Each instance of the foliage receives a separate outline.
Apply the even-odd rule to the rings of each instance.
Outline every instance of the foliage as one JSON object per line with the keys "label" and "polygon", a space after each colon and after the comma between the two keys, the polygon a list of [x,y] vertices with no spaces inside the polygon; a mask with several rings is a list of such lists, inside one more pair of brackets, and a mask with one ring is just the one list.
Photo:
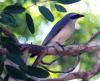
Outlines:
{"label": "foliage", "polygon": [[[20,33],[16,35],[20,35],[25,36],[25,35],[29,37],[30,35],[35,34],[36,31],[37,33],[38,26],[42,20],[45,20],[47,22],[53,22],[55,20],[55,16],[53,12],[52,12],[55,7],[56,11],[55,12],[57,11],[61,13],[67,12],[66,8],[64,6],[69,4],[69,5],[73,3],[80,1],[78,0],[44,0],[46,1],[40,0],[31,0],[33,1],[27,0],[19,0],[15,2],[12,1],[14,0],[9,0],[2,6],[0,6],[0,11],[1,9],[0,16],[0,25],[5,25],[9,26],[8,29],[12,29],[15,34],[18,32]],[[7,71],[7,73],[5,77],[3,78],[0,76],[0,79],[3,79],[5,81],[7,81],[10,76],[17,79],[28,81],[36,81],[31,78],[30,77],[34,76],[40,78],[44,78],[49,77],[50,74],[49,73],[46,69],[39,67],[32,67],[26,64],[21,57],[23,54],[19,48],[16,44],[16,42],[10,38],[2,34],[0,30],[0,39],[2,43],[2,45],[0,42],[0,47],[3,47],[7,49],[10,53],[9,55],[1,55],[0,58],[0,75],[2,75],[3,73],[3,71]],[[83,27],[82,26],[81,30],[77,30],[77,33],[75,33],[73,38],[71,39],[77,40],[74,42],[78,42],[85,43],[88,39],[88,37],[85,41],[83,37],[88,35],[85,33],[83,33],[86,26],[81,23]],[[37,9],[42,16],[40,16],[37,18],[36,18],[37,20],[31,15],[36,13],[30,13],[30,8],[33,7],[34,7],[34,4],[37,8]],[[17,68],[10,65],[6,65],[3,63],[7,60],[9,60],[16,64],[19,67]],[[63,64],[63,66],[61,66],[65,68],[70,64],[74,63],[72,59],[71,60],[69,63],[68,61],[70,58],[67,61],[67,66],[64,64],[66,57],[63,62],[63,60],[62,59],[59,63],[59,64]],[[92,23],[87,25],[91,27],[92,27],[95,25],[89,20],[85,20],[84,23]],[[88,28],[87,28],[89,31],[89,37],[92,34],[93,30]],[[23,5],[28,3],[32,3],[31,4],[31,5],[29,4],[29,6],[25,6]],[[50,3],[51,6],[48,6],[47,7],[46,3]],[[52,5],[53,5],[55,6],[52,7]],[[83,57],[86,58],[87,56]],[[56,15],[59,16],[59,15],[60,14]],[[99,27],[95,28],[98,29],[98,28]],[[27,31],[29,30],[30,32]],[[86,66],[89,67],[91,66]],[[38,21],[38,25],[37,23]],[[23,28],[22,26],[23,24]],[[92,61],[91,62],[92,64]]]}
{"label": "foliage", "polygon": [[[30,30],[31,33],[34,33],[34,26],[31,16],[28,14],[27,13],[26,12],[27,8],[24,8],[21,3],[14,3],[16,4],[6,6],[1,13],[0,17],[1,15],[0,21],[5,24],[12,26],[16,26],[17,23],[16,22],[15,17],[14,19],[13,15],[16,14],[26,13],[26,18],[27,25],[29,30]],[[38,6],[39,8],[40,13],[47,19],[50,21],[54,21],[54,17],[50,10],[44,6]],[[79,1],[80,0],[74,0],[68,1],[70,0],[66,1],[62,0],[58,0],[57,1],[56,3],[69,4]],[[56,7],[57,11],[64,12],[66,12],[66,9],[62,6],[54,3],[55,5],[55,9]],[[37,0],[32,0],[33,2],[33,4],[37,5],[39,1]],[[51,0],[55,2],[56,0],[55,0]]]}
{"label": "foliage", "polygon": [[[21,80],[30,81],[35,81],[28,76],[34,76],[40,78],[45,78],[49,76],[49,72],[48,71],[44,69],[39,67],[35,67],[29,66],[23,61],[21,57],[23,54],[16,43],[12,38],[2,35],[2,32],[0,38],[1,39],[1,43],[0,47],[1,46],[5,48],[9,51],[10,54],[6,55],[6,56],[4,55],[0,56],[0,76],[6,69],[7,73],[5,77],[4,76],[4,81],[8,81],[8,80],[10,76],[17,79]],[[1,13],[0,14],[0,23],[4,25],[9,25],[9,27],[16,27],[18,23],[17,22],[18,20],[14,17],[21,14],[22,14],[26,15],[25,16],[24,20],[25,18],[27,26],[27,27],[32,34],[34,34],[35,30],[34,21],[30,13],[27,12],[28,6],[27,8],[23,7],[23,4],[27,2],[27,0],[24,0],[26,1],[22,1],[24,2],[22,3],[17,2],[6,6],[3,8]],[[66,9],[61,5],[57,3],[65,4],[69,4],[79,1],[77,0],[70,0],[72,1],[66,0],[68,1],[60,0],[52,0],[50,1],[48,0],[48,2],[53,2],[54,5],[55,3],[55,9],[56,7],[57,11],[62,12],[66,12]],[[53,20],[54,22],[54,17],[50,9],[43,5],[44,6],[38,6],[38,9],[43,16],[48,20],[52,22]],[[5,65],[4,63],[6,59],[8,59],[17,65],[18,65],[18,68],[10,65]],[[37,4],[42,1],[37,0],[32,0],[32,1],[34,5],[39,5]],[[5,58],[3,61],[4,56]],[[32,7],[31,5],[30,7]]]}
{"label": "foliage", "polygon": [[34,24],[32,19],[30,15],[26,13],[26,22],[29,29],[31,33],[34,33],[35,32],[34,28]]}

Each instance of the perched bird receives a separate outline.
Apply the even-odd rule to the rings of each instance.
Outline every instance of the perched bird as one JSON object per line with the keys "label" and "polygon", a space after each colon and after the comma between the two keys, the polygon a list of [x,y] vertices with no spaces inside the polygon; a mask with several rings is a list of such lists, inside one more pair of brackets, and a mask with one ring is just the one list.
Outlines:
{"label": "perched bird", "polygon": [[[56,43],[63,44],[64,44],[65,41],[69,39],[74,32],[75,30],[75,24],[76,20],[80,18],[80,17],[84,17],[84,15],[76,13],[70,13],[66,15],[61,19],[61,20],[56,23],[49,33],[44,40],[42,44],[44,46],[54,46],[58,44]],[[42,59],[45,55],[42,55],[38,56],[35,62],[34,63],[34,64],[38,64]]]}

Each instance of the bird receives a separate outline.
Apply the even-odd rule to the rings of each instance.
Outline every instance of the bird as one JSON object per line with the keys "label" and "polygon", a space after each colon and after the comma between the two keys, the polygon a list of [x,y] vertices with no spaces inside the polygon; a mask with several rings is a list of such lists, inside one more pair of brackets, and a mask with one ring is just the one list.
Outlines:
{"label": "bird", "polygon": [[[73,13],[69,13],[66,15],[60,20],[55,24],[49,33],[44,40],[42,44],[44,46],[54,46],[58,44],[56,43],[60,44],[64,44],[64,42],[70,38],[74,32],[75,30],[75,24],[76,20],[82,17],[84,17],[84,15],[83,14]],[[38,56],[37,57],[33,65],[35,65],[39,64],[40,60],[41,62],[42,60],[45,55],[46,54]]]}

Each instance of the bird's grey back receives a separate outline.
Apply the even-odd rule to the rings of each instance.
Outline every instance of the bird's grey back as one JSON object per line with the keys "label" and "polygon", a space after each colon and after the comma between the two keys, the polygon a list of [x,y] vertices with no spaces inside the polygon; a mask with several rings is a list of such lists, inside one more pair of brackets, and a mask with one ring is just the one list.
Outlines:
{"label": "bird's grey back", "polygon": [[44,46],[48,44],[53,37],[61,30],[64,26],[65,25],[70,21],[70,17],[69,19],[68,15],[65,15],[61,20],[56,23],[49,33],[44,40],[42,44],[43,46],[44,44]]}

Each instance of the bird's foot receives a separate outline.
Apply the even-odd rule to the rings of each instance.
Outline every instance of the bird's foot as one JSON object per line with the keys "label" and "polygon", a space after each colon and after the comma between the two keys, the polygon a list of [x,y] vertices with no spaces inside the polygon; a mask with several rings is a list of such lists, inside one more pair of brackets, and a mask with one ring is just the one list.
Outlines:
{"label": "bird's foot", "polygon": [[64,52],[64,49],[65,45],[61,44],[58,42],[56,42],[57,45],[61,47]]}

